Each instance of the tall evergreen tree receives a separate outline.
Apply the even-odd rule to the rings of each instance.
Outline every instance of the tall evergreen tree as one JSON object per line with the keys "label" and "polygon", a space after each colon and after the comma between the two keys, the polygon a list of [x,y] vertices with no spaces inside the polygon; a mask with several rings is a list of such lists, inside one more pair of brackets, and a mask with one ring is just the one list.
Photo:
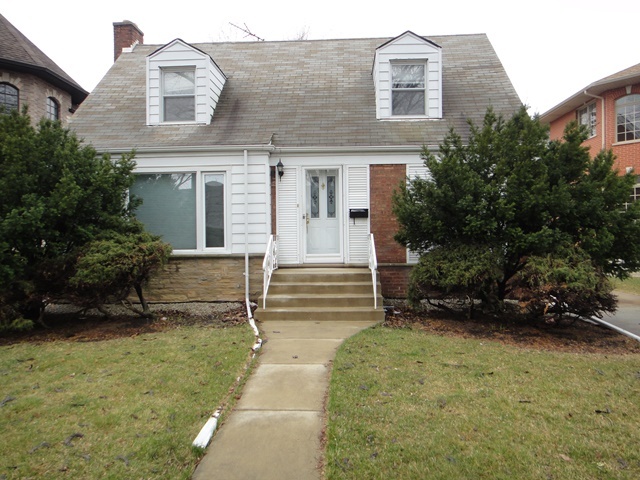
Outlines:
{"label": "tall evergreen tree", "polygon": [[[582,143],[586,138],[586,130],[574,123],[568,126],[562,141],[548,141],[548,130],[535,118],[531,118],[524,107],[507,122],[488,110],[481,127],[471,125],[469,141],[466,145],[455,131],[451,131],[440,147],[438,156],[424,150],[422,155],[431,177],[424,179],[416,178],[401,186],[394,199],[394,210],[400,225],[396,240],[421,254],[420,264],[413,271],[410,291],[416,301],[432,291],[450,297],[465,297],[483,302],[485,307],[500,308],[506,298],[528,299],[533,311],[548,311],[551,305],[556,312],[584,315],[598,314],[616,308],[606,275],[623,278],[640,267],[640,248],[635,240],[640,232],[638,204],[627,205],[634,175],[619,176],[612,170],[614,158],[611,152],[602,151],[592,159]],[[580,279],[569,281],[570,275],[562,275],[578,264],[582,267]],[[566,303],[570,296],[574,305]]]}

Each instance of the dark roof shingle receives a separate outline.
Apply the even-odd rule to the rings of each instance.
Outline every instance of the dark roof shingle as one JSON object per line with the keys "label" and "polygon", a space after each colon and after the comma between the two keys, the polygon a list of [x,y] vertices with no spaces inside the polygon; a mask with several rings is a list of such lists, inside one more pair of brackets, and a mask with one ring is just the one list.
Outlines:
{"label": "dark roof shingle", "polygon": [[146,59],[158,46],[138,45],[132,53],[123,53],[72,119],[72,126],[80,137],[100,150],[137,148],[266,145],[274,132],[274,145],[281,147],[332,147],[437,145],[452,126],[464,136],[468,130],[467,118],[479,124],[489,106],[509,117],[520,105],[520,100],[486,35],[435,36],[430,39],[443,47],[443,120],[386,121],[376,120],[375,91],[371,72],[376,48],[389,38],[269,42],[214,43],[192,45],[210,55],[228,78],[210,125],[146,125]]}

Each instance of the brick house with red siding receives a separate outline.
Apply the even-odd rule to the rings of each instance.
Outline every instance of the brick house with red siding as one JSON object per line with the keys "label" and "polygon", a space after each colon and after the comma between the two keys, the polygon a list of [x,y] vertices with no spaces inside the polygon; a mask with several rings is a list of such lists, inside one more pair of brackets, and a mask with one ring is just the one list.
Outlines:
{"label": "brick house with red siding", "polygon": [[242,300],[245,296],[245,278],[249,278],[248,296],[256,300],[262,291],[262,261],[272,238],[276,238],[278,267],[368,266],[372,234],[375,241],[379,276],[385,297],[404,297],[408,275],[418,256],[393,240],[398,226],[392,211],[393,192],[409,177],[428,174],[421,158],[423,147],[434,153],[452,127],[465,139],[469,136],[468,120],[481,124],[488,107],[509,118],[522,105],[486,34],[421,37],[409,31],[393,38],[380,38],[263,42],[188,43],[178,38],[164,45],[145,45],[141,31],[131,22],[114,23],[115,63],[75,115],[70,126],[99,151],[116,155],[136,149],[137,178],[131,192],[144,200],[136,215],[151,231],[160,235],[175,248],[167,270],[152,283],[148,296],[151,301],[197,301]]}
{"label": "brick house with red siding", "polygon": [[[549,110],[541,116],[541,121],[550,126],[550,139],[558,139],[562,137],[566,125],[573,120],[590,127],[591,135],[583,144],[589,148],[592,156],[604,149],[611,149],[616,157],[614,167],[621,175],[632,169],[640,175],[640,63],[631,67],[592,83],[580,91]],[[640,184],[633,193],[637,199],[640,195]]]}

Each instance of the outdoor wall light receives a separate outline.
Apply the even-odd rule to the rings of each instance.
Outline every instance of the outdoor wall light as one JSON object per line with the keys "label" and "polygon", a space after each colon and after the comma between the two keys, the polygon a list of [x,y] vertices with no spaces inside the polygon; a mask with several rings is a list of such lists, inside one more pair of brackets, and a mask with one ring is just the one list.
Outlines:
{"label": "outdoor wall light", "polygon": [[281,179],[284,174],[284,167],[282,162],[280,158],[279,161],[276,166],[277,172],[280,178]]}

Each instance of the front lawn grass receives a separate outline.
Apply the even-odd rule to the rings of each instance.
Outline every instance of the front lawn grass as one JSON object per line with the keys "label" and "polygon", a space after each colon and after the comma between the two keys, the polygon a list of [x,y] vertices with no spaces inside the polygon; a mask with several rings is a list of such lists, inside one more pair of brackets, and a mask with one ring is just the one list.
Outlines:
{"label": "front lawn grass", "polygon": [[328,479],[555,479],[640,479],[640,357],[636,355],[608,355],[560,353],[521,348],[488,341],[434,336],[418,330],[377,327],[365,331],[346,341],[339,350],[334,363],[328,403],[327,444],[325,466]]}
{"label": "front lawn grass", "polygon": [[612,281],[614,289],[629,293],[640,295],[640,277],[631,277],[623,281],[613,278]]}
{"label": "front lawn grass", "polygon": [[60,341],[36,344],[23,343],[0,347],[0,478],[147,479],[189,479],[202,452],[190,445],[207,419],[220,405],[246,367],[254,335],[246,325],[223,328],[200,326],[186,326],[161,332],[105,341],[81,343]]}

